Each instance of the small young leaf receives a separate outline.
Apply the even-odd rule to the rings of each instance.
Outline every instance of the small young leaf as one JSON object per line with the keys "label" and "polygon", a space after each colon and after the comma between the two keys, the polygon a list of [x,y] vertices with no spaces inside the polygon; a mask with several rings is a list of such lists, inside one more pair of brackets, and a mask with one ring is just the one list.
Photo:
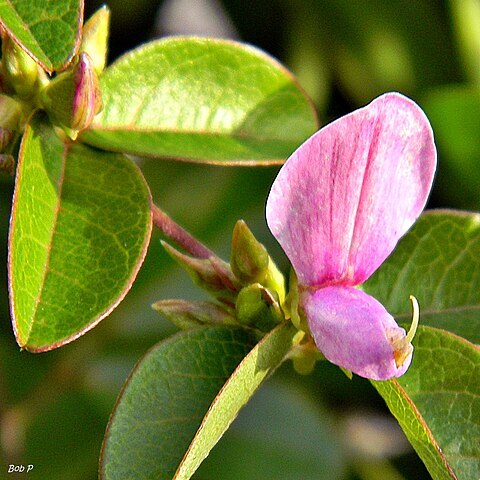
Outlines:
{"label": "small young leaf", "polygon": [[477,480],[480,476],[480,427],[478,423],[478,413],[480,409],[480,348],[448,332],[428,327],[420,327],[414,342],[414,357],[412,365],[405,375],[398,379],[385,382],[372,382],[382,396],[402,427],[408,438],[427,467],[434,480],[460,479],[465,480]]}
{"label": "small young leaf", "polygon": [[255,48],[229,41],[193,38],[170,38],[148,44],[128,53],[104,72],[100,79],[104,108],[96,118],[90,129],[81,136],[83,140],[95,146],[114,151],[122,151],[152,157],[168,157],[192,161],[223,164],[282,163],[317,127],[316,116],[312,105],[289,72],[274,60]]}
{"label": "small young leaf", "polygon": [[23,0],[0,1],[0,23],[15,40],[49,73],[66,68],[73,56],[80,40],[80,27],[83,21],[83,0],[50,0],[46,2],[27,2]]}
{"label": "small young leaf", "polygon": [[364,290],[378,299],[399,322],[409,322],[411,317],[410,306],[408,301],[409,295],[414,295],[418,300],[420,307],[420,325],[428,325],[450,331],[475,343],[480,343],[480,214],[439,210],[424,213],[411,230],[400,242],[394,252],[374,275],[363,286]]}
{"label": "small young leaf", "polygon": [[151,231],[150,194],[142,175],[136,166],[124,156],[94,150],[83,145],[66,143],[59,139],[43,113],[36,115],[26,129],[19,157],[9,240],[9,275],[11,308],[16,338],[20,346],[31,351],[43,351],[58,347],[73,340],[93,327],[119,303],[131,286],[145,255]]}
{"label": "small young leaf", "polygon": [[291,347],[295,329],[289,324],[283,324],[267,335],[254,347],[255,341],[253,334],[241,329],[223,326],[194,329],[174,336],[154,347],[139,363],[125,384],[108,426],[101,457],[100,476],[101,480],[110,480],[118,478],[154,478],[160,480],[189,479],[246,403],[266,377],[280,364]]}

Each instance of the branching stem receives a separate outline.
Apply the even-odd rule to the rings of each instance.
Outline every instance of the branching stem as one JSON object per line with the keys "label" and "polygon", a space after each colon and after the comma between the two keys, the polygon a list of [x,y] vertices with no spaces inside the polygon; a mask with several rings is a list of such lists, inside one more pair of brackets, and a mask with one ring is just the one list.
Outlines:
{"label": "branching stem", "polygon": [[167,237],[191,255],[197,258],[207,259],[217,255],[213,252],[195,238],[180,226],[163,211],[159,207],[152,203],[151,207],[153,216],[153,221],[156,227]]}

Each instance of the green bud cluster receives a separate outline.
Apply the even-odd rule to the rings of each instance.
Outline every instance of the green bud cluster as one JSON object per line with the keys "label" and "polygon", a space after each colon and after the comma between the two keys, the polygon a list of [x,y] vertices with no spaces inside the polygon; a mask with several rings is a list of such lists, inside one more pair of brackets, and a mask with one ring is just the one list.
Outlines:
{"label": "green bud cluster", "polygon": [[104,69],[106,62],[110,15],[108,8],[103,6],[84,24],[82,41],[77,52],[67,70],[56,74],[52,79],[33,58],[22,49],[14,38],[10,37],[6,31],[2,31],[2,56],[0,69],[0,153],[2,157],[1,168],[11,164],[10,159],[6,163],[6,156],[13,155],[17,142],[32,112],[39,108],[45,110],[53,123],[63,129],[70,138],[75,139],[79,132],[89,127],[94,117],[100,110],[102,106],[98,77]]}
{"label": "green bud cluster", "polygon": [[194,283],[214,297],[215,302],[190,302],[182,300],[168,300],[158,302],[152,306],[180,328],[192,328],[208,324],[235,324],[254,329],[259,332],[267,332],[286,319],[282,306],[285,299],[285,291],[284,278],[268,254],[267,250],[254,236],[244,221],[240,220],[234,227],[230,263],[224,261],[215,255],[204,258],[198,258],[184,254],[165,242],[161,242],[171,257],[189,273]]}

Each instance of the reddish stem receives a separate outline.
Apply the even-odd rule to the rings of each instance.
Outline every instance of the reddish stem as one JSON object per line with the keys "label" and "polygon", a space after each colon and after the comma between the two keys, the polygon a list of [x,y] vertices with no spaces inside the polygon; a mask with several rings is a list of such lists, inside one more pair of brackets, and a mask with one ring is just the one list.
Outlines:
{"label": "reddish stem", "polygon": [[191,255],[197,258],[206,259],[217,255],[196,239],[180,226],[156,205],[152,203],[151,207],[153,216],[153,221],[156,227],[159,228],[162,233]]}

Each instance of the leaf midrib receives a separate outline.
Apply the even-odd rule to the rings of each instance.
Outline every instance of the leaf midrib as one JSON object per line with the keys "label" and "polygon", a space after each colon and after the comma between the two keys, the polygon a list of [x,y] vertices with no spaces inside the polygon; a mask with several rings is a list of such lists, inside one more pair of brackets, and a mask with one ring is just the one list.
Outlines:
{"label": "leaf midrib", "polygon": [[38,308],[42,302],[42,296],[47,276],[50,270],[50,261],[52,250],[53,239],[55,235],[59,215],[63,189],[66,165],[66,158],[68,150],[64,145],[62,156],[61,172],[57,184],[57,200],[54,209],[54,217],[51,232],[50,239],[47,250],[47,256],[44,267],[42,278],[35,302],[33,311],[30,320],[30,327],[24,343],[27,344],[34,326],[37,315]]}
{"label": "leaf midrib", "polygon": [[239,140],[251,140],[261,142],[282,142],[288,144],[294,142],[298,143],[298,139],[288,139],[272,136],[272,137],[248,135],[248,133],[234,130],[233,132],[217,130],[191,130],[187,129],[183,130],[163,127],[157,129],[145,127],[137,127],[126,124],[111,124],[107,126],[96,126],[94,123],[91,128],[84,133],[88,140],[88,135],[103,132],[111,132],[115,133],[122,132],[133,132],[143,134],[170,134],[209,137],[231,138]]}

